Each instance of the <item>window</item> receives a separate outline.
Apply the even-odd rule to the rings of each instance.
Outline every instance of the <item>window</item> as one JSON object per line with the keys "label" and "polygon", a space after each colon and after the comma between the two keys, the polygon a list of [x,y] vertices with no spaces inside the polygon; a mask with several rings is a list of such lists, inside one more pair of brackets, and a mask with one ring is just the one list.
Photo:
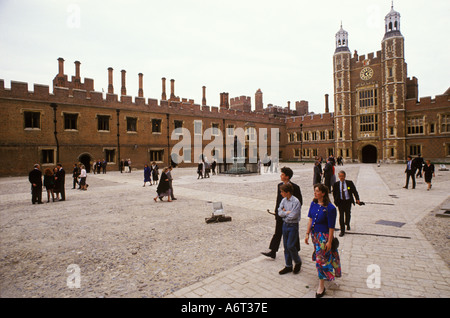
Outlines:
{"label": "window", "polygon": [[392,77],[393,75],[393,68],[391,67],[388,68],[389,77]]}
{"label": "window", "polygon": [[331,140],[334,140],[334,130],[330,130],[329,132],[328,130],[328,136],[329,134],[328,138]]}
{"label": "window", "polygon": [[320,140],[326,140],[326,131],[320,131]]}
{"label": "window", "polygon": [[297,142],[301,142],[302,140],[302,134],[301,133],[297,133],[296,136],[296,140]]}
{"label": "window", "polygon": [[256,141],[256,129],[253,127],[248,127],[246,130],[246,140],[249,141]]}
{"label": "window", "polygon": [[227,127],[227,135],[230,136],[234,136],[234,132],[235,126],[230,124]]}
{"label": "window", "polygon": [[183,126],[183,121],[178,120],[174,120],[174,127],[175,129],[182,128]]}
{"label": "window", "polygon": [[77,130],[77,126],[78,114],[76,114],[64,113],[64,129],[67,130]]}
{"label": "window", "polygon": [[390,136],[394,136],[394,128],[392,125],[390,128],[389,126]]}
{"label": "window", "polygon": [[368,107],[377,106],[377,89],[371,89],[369,90],[359,91],[358,95],[359,105],[360,108]]}
{"label": "window", "polygon": [[424,120],[423,116],[419,116],[421,117],[409,117],[407,120],[407,134],[411,135],[414,134],[423,134],[424,132],[424,128],[423,124]]}
{"label": "window", "polygon": [[294,148],[294,157],[300,157],[300,149],[296,148],[295,150]]}
{"label": "window", "polygon": [[126,118],[127,124],[127,132],[137,132],[137,118],[133,117],[128,117]]}
{"label": "window", "polygon": [[160,150],[150,150],[149,152],[150,158],[150,162],[157,161],[163,161],[164,154],[164,150],[162,149]]}
{"label": "window", "polygon": [[105,154],[105,160],[109,163],[114,163],[115,161],[115,149],[106,149],[104,150]]}
{"label": "window", "polygon": [[339,130],[339,138],[343,138],[343,131],[341,130]]}
{"label": "window", "polygon": [[104,115],[99,115],[97,116],[98,126],[98,131],[108,131],[110,130],[109,125],[110,120],[110,116]]}
{"label": "window", "polygon": [[334,149],[332,148],[328,148],[327,153],[328,151],[328,156],[334,155]]}
{"label": "window", "polygon": [[311,132],[311,140],[313,140],[313,141],[317,140],[317,132],[315,131],[313,132]]}
{"label": "window", "polygon": [[435,132],[435,125],[434,123],[430,123],[429,128],[430,126],[429,131],[429,133],[432,134],[436,133]]}
{"label": "window", "polygon": [[422,150],[421,152],[421,145],[410,145],[409,148],[409,155],[415,156],[419,154],[421,154]]}
{"label": "window", "polygon": [[215,123],[212,123],[212,135],[215,136],[219,136],[219,124]]}
{"label": "window", "polygon": [[394,157],[395,155],[395,149],[394,148],[390,148],[390,157]]}
{"label": "window", "polygon": [[290,142],[294,142],[295,140],[295,134],[293,133],[289,133],[288,136],[288,141]]}
{"label": "window", "polygon": [[152,133],[161,133],[161,126],[162,120],[160,119],[152,119]]}
{"label": "window", "polygon": [[309,132],[305,132],[304,135],[304,139],[305,141],[309,141]]}
{"label": "window", "polygon": [[41,152],[41,163],[44,164],[54,164],[55,162],[55,150],[53,149],[42,149]]}
{"label": "window", "polygon": [[27,129],[40,129],[40,112],[26,111],[24,113],[24,128]]}
{"label": "window", "polygon": [[312,149],[312,153],[313,157],[319,156],[318,155],[318,149]]}
{"label": "window", "polygon": [[446,114],[448,115],[442,115],[441,120],[441,133],[450,133],[450,115]]}
{"label": "window", "polygon": [[360,116],[360,132],[370,132],[377,131],[378,129],[378,116],[376,115],[364,115]]}
{"label": "window", "polygon": [[194,123],[194,135],[202,135],[202,121],[198,120],[195,120]]}

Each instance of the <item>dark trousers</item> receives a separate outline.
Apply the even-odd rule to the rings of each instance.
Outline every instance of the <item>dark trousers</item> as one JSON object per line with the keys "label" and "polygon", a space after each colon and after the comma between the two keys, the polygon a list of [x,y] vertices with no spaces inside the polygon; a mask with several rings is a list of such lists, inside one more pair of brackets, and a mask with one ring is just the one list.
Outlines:
{"label": "dark trousers", "polygon": [[345,231],[345,225],[349,226],[350,225],[351,213],[351,207],[352,205],[351,200],[343,200],[338,204],[339,214],[339,218],[340,230],[343,234]]}
{"label": "dark trousers", "polygon": [[405,187],[408,188],[409,182],[410,177],[412,180],[412,188],[414,189],[416,185],[415,176],[415,175],[414,171],[410,170],[407,170],[406,175],[407,173],[406,178],[406,183]]}
{"label": "dark trousers", "polygon": [[[272,238],[270,243],[269,248],[272,252],[277,252],[279,248],[282,237],[283,231],[283,219],[277,215],[276,217],[276,221],[275,232]],[[299,234],[297,234],[298,238],[295,244],[297,251],[300,251],[300,245]]]}
{"label": "dark trousers", "polygon": [[73,189],[75,189],[77,184],[78,184],[78,178],[77,177],[73,177]]}
{"label": "dark trousers", "polygon": [[33,204],[42,202],[42,187],[36,186],[37,187],[32,186],[32,202]]}

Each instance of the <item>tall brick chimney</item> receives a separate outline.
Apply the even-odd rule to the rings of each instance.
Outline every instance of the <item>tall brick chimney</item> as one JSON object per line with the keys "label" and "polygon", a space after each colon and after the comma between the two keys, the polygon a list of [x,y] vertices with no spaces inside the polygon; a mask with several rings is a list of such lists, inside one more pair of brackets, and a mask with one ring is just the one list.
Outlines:
{"label": "tall brick chimney", "polygon": [[161,100],[167,100],[166,93],[166,79],[164,76],[162,79],[162,91]]}
{"label": "tall brick chimney", "polygon": [[256,93],[255,94],[255,111],[259,111],[262,112],[263,110],[263,94],[261,90],[262,89],[258,89]]}
{"label": "tall brick chimney", "polygon": [[59,59],[58,57],[58,77],[60,76],[64,76],[64,59],[60,57]]}
{"label": "tall brick chimney", "polygon": [[173,79],[169,80],[171,81],[171,90],[170,99],[176,98],[175,97],[175,80]]}
{"label": "tall brick chimney", "polygon": [[139,78],[139,84],[138,97],[143,97],[143,74],[141,73],[138,74]]}
{"label": "tall brick chimney", "polygon": [[125,70],[121,70],[122,80],[121,95],[126,95],[126,72]]}
{"label": "tall brick chimney", "polygon": [[114,94],[113,81],[113,69],[114,68],[110,67],[108,69],[108,94]]}
{"label": "tall brick chimney", "polygon": [[329,113],[329,103],[328,99],[329,95],[327,94],[325,94],[325,113]]}
{"label": "tall brick chimney", "polygon": [[80,68],[80,64],[81,64],[79,61],[75,61],[75,76],[73,80],[75,88],[80,89],[81,87]]}
{"label": "tall brick chimney", "polygon": [[291,109],[290,106],[290,101],[286,102],[288,103],[288,111],[289,113]]}
{"label": "tall brick chimney", "polygon": [[203,86],[202,89],[202,96],[203,94],[202,101],[202,106],[206,106],[207,105],[206,100],[206,86]]}

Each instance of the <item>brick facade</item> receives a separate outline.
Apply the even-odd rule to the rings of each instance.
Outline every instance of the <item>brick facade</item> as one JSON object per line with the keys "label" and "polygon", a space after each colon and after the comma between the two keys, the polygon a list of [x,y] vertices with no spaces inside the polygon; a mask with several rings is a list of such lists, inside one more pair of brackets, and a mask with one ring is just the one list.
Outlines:
{"label": "brick facade", "polygon": [[[64,59],[58,58],[58,72],[53,81],[53,92],[45,85],[34,84],[33,91],[29,90],[27,83],[12,81],[10,90],[5,88],[4,81],[0,79],[0,176],[26,174],[35,163],[53,167],[59,160],[68,170],[76,161],[89,164],[98,159],[108,159],[108,170],[117,170],[120,159],[131,159],[133,167],[142,168],[145,163],[156,161],[162,166],[170,163],[170,155],[175,145],[186,136],[171,135],[176,127],[186,128],[190,132],[191,144],[210,127],[217,135],[213,139],[220,138],[225,148],[215,154],[218,159],[223,158],[232,147],[230,129],[260,132],[264,135],[243,138],[243,151],[247,157],[252,156],[251,141],[268,143],[268,155],[289,161],[312,160],[317,156],[326,157],[331,154],[344,157],[344,161],[361,162],[403,162],[407,156],[420,154],[425,158],[440,162],[450,162],[450,89],[434,98],[418,96],[418,78],[407,78],[407,66],[404,54],[405,39],[400,32],[400,15],[392,9],[385,18],[386,32],[381,44],[381,50],[367,55],[352,54],[348,47],[348,34],[342,27],[336,35],[336,50],[333,56],[334,112],[329,111],[328,94],[325,95],[325,112],[320,114],[309,113],[307,101],[295,101],[295,108],[270,105],[264,108],[262,91],[258,89],[255,94],[255,111],[251,110],[252,97],[242,96],[229,99],[229,93],[221,93],[219,106],[208,106],[204,86],[201,106],[191,99],[181,98],[175,95],[175,80],[170,79],[170,93],[166,92],[166,78],[162,78],[161,99],[143,98],[143,73],[139,74],[139,89],[137,97],[127,96],[126,91],[126,71],[121,69],[120,95],[114,93],[113,81],[114,69],[108,68],[108,93],[95,92],[93,79],[80,77],[80,62],[75,60],[75,74],[70,80],[64,72]],[[196,149],[181,153],[185,161],[180,166],[194,166],[198,161]],[[270,154],[271,142],[279,138],[279,153]],[[205,148],[212,140],[201,140],[201,149]]]}

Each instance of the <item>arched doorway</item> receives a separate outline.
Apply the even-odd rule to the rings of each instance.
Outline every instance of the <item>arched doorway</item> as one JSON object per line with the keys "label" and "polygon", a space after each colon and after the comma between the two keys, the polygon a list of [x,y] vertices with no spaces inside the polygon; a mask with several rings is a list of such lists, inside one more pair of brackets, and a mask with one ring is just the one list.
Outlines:
{"label": "arched doorway", "polygon": [[367,145],[362,148],[362,162],[365,163],[376,163],[377,161],[377,149],[375,146],[371,145]]}
{"label": "arched doorway", "polygon": [[90,155],[85,153],[79,156],[79,162],[81,162],[85,167],[87,173],[90,173],[91,163],[91,157]]}

